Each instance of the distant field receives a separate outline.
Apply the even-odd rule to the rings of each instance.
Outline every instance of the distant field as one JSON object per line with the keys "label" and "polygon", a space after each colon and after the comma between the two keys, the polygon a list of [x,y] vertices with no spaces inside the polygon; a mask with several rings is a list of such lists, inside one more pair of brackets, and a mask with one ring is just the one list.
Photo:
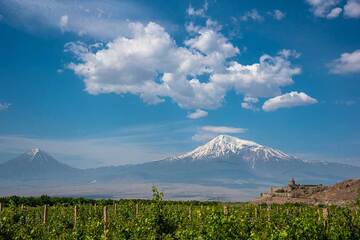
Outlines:
{"label": "distant field", "polygon": [[1,199],[0,226],[0,239],[360,239],[360,204],[343,207],[312,206],[295,204],[281,205],[255,205],[247,203],[230,203],[186,201],[164,201],[161,193],[154,189],[152,200],[99,200],[64,198],[50,198],[45,196],[38,198],[22,198],[14,197]]}

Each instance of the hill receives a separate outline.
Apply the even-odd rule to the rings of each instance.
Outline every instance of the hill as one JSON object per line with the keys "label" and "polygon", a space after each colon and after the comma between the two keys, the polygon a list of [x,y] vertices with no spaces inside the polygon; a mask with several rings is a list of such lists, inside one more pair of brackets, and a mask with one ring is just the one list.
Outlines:
{"label": "hill", "polygon": [[253,202],[258,204],[265,203],[269,204],[274,203],[280,204],[291,203],[321,204],[330,205],[343,205],[354,204],[360,197],[360,179],[349,179],[329,186],[317,185],[308,185],[292,184],[290,181],[287,187],[271,187],[270,191],[262,194]]}

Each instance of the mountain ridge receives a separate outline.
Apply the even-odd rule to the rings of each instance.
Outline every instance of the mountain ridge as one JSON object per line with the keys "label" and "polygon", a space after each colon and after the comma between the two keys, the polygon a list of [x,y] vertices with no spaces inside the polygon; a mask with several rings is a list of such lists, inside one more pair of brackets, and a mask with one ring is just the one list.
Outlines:
{"label": "mountain ridge", "polygon": [[[302,182],[309,184],[315,183],[330,184],[346,179],[359,177],[360,167],[337,163],[325,162],[308,162],[289,155],[279,150],[264,146],[254,142],[226,135],[221,135],[187,153],[181,154],[175,157],[140,164],[111,166],[89,169],[76,169],[59,162],[39,149],[34,149],[14,159],[0,165],[0,178],[10,181],[42,180],[35,185],[51,182],[57,184],[65,182],[69,185],[79,187],[90,188],[89,192],[96,191],[91,189],[91,184],[95,183],[106,188],[114,184],[124,183],[165,184],[176,184],[176,186],[187,186],[193,184],[206,187],[219,187],[228,189],[254,192],[255,189],[286,183],[289,178],[293,177]],[[44,168],[46,165],[49,169]]]}

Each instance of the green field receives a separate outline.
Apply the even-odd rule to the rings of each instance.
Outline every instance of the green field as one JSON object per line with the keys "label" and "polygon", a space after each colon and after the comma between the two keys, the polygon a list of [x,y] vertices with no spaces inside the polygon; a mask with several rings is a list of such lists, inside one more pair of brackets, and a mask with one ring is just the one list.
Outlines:
{"label": "green field", "polygon": [[274,205],[232,204],[209,202],[185,202],[163,201],[161,193],[154,189],[153,199],[148,201],[142,200],[97,200],[54,198],[45,197],[37,198],[22,198],[14,197],[1,199],[2,207],[0,214],[0,239],[360,239],[360,205],[344,207],[335,207],[296,205]]}

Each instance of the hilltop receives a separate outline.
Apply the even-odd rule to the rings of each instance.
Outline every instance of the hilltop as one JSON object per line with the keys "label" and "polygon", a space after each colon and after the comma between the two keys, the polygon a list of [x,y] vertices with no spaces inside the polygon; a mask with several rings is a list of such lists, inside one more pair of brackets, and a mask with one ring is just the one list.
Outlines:
{"label": "hilltop", "polygon": [[318,185],[304,185],[296,184],[294,180],[289,181],[288,186],[284,187],[271,187],[269,191],[260,195],[261,196],[252,202],[260,204],[263,203],[270,204],[274,203],[278,204],[293,203],[319,204],[332,205],[343,205],[354,204],[360,195],[360,179],[349,179],[344,181],[339,182],[333,185],[325,186],[320,184]]}

